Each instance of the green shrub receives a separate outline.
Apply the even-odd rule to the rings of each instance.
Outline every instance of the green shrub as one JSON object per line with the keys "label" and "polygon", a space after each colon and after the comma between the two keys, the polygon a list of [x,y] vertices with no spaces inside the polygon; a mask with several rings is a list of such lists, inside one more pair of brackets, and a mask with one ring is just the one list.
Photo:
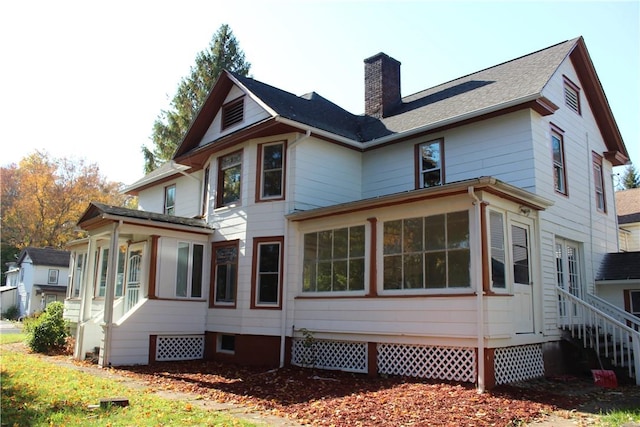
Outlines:
{"label": "green shrub", "polygon": [[2,315],[3,318],[9,320],[17,320],[19,316],[19,309],[17,305],[11,305]]}
{"label": "green shrub", "polygon": [[36,318],[32,319],[25,323],[25,330],[27,334],[27,344],[33,352],[44,353],[64,349],[66,343],[66,339],[69,335],[69,329],[67,324],[63,317],[64,305],[60,302],[52,302],[47,307],[44,312]]}

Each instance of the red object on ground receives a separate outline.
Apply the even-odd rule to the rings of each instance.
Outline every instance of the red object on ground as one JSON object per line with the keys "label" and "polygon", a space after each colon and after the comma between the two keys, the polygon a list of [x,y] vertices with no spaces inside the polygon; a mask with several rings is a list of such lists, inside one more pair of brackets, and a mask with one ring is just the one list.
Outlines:
{"label": "red object on ground", "polygon": [[593,379],[596,385],[606,388],[616,388],[618,385],[616,376],[614,371],[608,370],[592,370]]}

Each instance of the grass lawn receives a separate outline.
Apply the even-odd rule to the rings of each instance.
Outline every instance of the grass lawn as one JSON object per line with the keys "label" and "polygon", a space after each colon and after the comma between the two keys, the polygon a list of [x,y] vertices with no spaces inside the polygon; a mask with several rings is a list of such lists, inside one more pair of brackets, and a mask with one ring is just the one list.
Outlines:
{"label": "grass lawn", "polygon": [[[213,412],[202,410],[184,402],[163,399],[146,393],[144,389],[132,389],[111,380],[97,377],[68,368],[54,365],[33,355],[15,352],[3,348],[1,358],[1,403],[2,425],[19,426],[169,426],[179,425],[200,426],[251,426],[252,424]],[[90,409],[88,405],[97,405],[101,398],[113,398],[124,397],[129,399],[129,407],[111,407],[107,409]],[[0,344],[24,341],[24,334],[7,334],[1,336]]]}

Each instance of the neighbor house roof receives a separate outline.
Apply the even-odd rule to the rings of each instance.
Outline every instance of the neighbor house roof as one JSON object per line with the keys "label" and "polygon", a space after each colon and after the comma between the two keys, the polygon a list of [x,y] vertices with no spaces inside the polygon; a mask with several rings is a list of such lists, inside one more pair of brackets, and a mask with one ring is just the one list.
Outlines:
{"label": "neighbor house roof", "polygon": [[44,248],[28,247],[22,250],[18,258],[18,264],[21,264],[27,256],[31,259],[33,265],[53,266],[68,267],[70,260],[70,252],[51,248]]}
{"label": "neighbor house roof", "polygon": [[168,215],[145,211],[114,206],[95,202],[91,202],[89,206],[78,222],[78,225],[85,230],[93,229],[114,221],[122,221],[128,223],[140,225],[178,229],[199,229],[204,233],[208,234],[213,232],[213,228],[202,218],[190,218]]}
{"label": "neighbor house roof", "polygon": [[616,206],[619,224],[626,224],[640,222],[640,188],[633,189],[629,189],[615,192]]}
{"label": "neighbor house roof", "polygon": [[596,277],[596,281],[608,281],[631,280],[640,279],[640,252],[621,252],[617,253],[607,253],[600,265],[598,273]]}
{"label": "neighbor house roof", "polygon": [[[231,143],[276,132],[297,131],[310,132],[319,137],[338,141],[363,150],[376,145],[455,126],[523,108],[531,108],[543,115],[552,114],[558,107],[542,96],[543,89],[565,59],[570,58],[576,68],[585,93],[607,145],[606,157],[616,166],[628,162],[628,154],[583,40],[579,37],[465,76],[402,98],[401,103],[385,117],[381,119],[363,115],[354,115],[315,93],[298,96],[250,78],[226,71],[221,74],[174,155],[174,160],[197,168],[202,166],[211,147],[227,147]],[[226,96],[235,84],[272,115],[258,123],[211,141],[201,141],[216,114],[222,106]]]}

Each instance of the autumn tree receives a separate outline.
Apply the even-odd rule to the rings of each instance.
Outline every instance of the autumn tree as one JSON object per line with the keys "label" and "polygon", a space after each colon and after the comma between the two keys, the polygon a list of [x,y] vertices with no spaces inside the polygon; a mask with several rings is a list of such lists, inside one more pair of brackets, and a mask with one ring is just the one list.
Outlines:
{"label": "autumn tree", "polygon": [[120,206],[124,205],[127,198],[119,193],[120,183],[109,182],[101,175],[97,164],[88,164],[83,160],[58,159],[50,157],[47,153],[37,151],[22,159],[18,165],[14,164],[1,168],[1,218],[2,234],[1,238],[3,250],[10,248],[21,249],[28,246],[61,248],[71,240],[82,237],[81,233],[75,227],[77,221],[84,212],[91,201],[95,201]]}
{"label": "autumn tree", "polygon": [[627,189],[640,188],[640,177],[637,172],[633,164],[629,164],[626,168],[621,178],[620,184],[623,189]]}
{"label": "autumn tree", "polygon": [[228,25],[223,24],[213,36],[208,48],[198,53],[189,74],[181,80],[168,110],[163,110],[154,122],[151,139],[154,146],[152,150],[142,145],[142,150],[145,160],[144,172],[149,173],[171,158],[203,103],[216,80],[225,69],[246,76],[250,68],[250,63],[246,62],[244,54],[240,48],[239,44]]}

